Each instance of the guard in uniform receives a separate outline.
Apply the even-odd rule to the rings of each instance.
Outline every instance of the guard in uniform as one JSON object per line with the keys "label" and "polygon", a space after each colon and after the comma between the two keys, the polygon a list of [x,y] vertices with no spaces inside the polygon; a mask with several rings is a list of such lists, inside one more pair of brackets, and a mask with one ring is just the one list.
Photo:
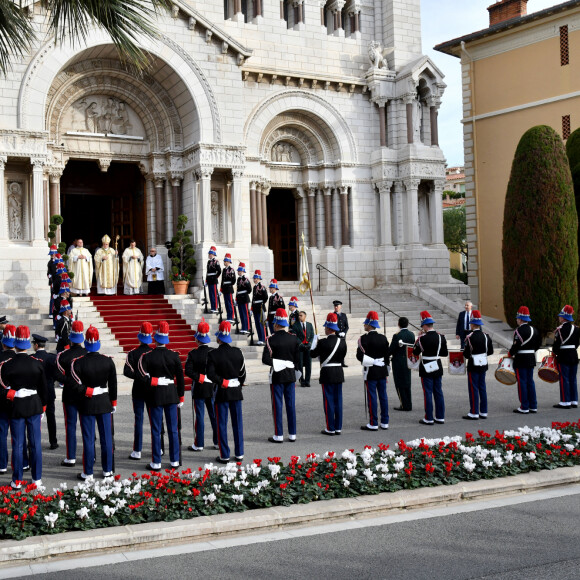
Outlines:
{"label": "guard in uniform", "polygon": [[288,304],[289,314],[288,316],[290,329],[299,321],[298,301],[298,297],[292,296]]}
{"label": "guard in uniform", "polygon": [[[339,329],[338,336],[346,342],[346,335],[349,329],[349,326],[347,316],[342,311],[342,302],[338,300],[333,301],[334,311],[337,317],[337,322]],[[346,367],[348,366],[343,360],[342,366]]]}
{"label": "guard in uniform", "polygon": [[521,306],[516,316],[516,321],[518,326],[514,332],[514,341],[508,353],[510,357],[514,358],[514,366],[518,387],[518,394],[521,405],[512,411],[515,413],[525,414],[537,412],[537,402],[533,371],[536,364],[536,351],[540,348],[541,342],[541,337],[539,331],[529,324],[531,321],[529,310],[526,306]]}
{"label": "guard in uniform", "polygon": [[268,294],[266,289],[261,282],[262,278],[260,270],[256,270],[253,277],[254,285],[252,292],[252,311],[254,318],[258,339],[257,345],[262,347],[265,343],[266,323],[264,315],[266,308],[266,303],[268,300]]}
{"label": "guard in uniform", "polygon": [[262,358],[262,363],[271,367],[269,378],[270,382],[271,397],[274,426],[274,436],[267,438],[272,443],[283,443],[283,420],[282,413],[283,399],[285,403],[288,427],[288,440],[293,443],[296,439],[295,381],[301,376],[300,367],[299,341],[295,335],[285,332],[289,325],[288,316],[284,309],[278,309],[275,314],[274,325],[274,334],[267,339]]}
{"label": "guard in uniform", "polygon": [[153,328],[150,322],[143,322],[137,335],[139,342],[139,346],[128,353],[127,355],[123,373],[128,378],[133,379],[132,394],[133,411],[135,416],[134,423],[134,436],[133,449],[128,458],[132,460],[140,460],[141,456],[143,441],[143,421],[147,386],[149,382],[143,378],[138,371],[138,364],[141,356],[151,350],[150,344],[152,343]]}
{"label": "guard in uniform", "polygon": [[218,333],[216,333],[218,348],[211,351],[208,356],[207,367],[207,376],[216,385],[215,408],[220,455],[215,460],[220,463],[227,463],[230,459],[230,451],[227,434],[228,414],[230,412],[234,441],[235,460],[242,460],[244,455],[243,421],[242,416],[242,387],[246,379],[246,373],[244,357],[241,349],[231,346],[231,323],[224,321],[220,324]]}
{"label": "guard in uniform", "polygon": [[169,444],[170,463],[172,467],[179,467],[180,463],[179,425],[178,408],[183,407],[184,397],[184,376],[179,354],[165,347],[169,342],[169,324],[165,321],[161,321],[154,337],[156,348],[152,349],[141,356],[138,367],[140,373],[147,385],[147,404],[151,427],[152,453],[152,460],[147,468],[151,470],[161,470],[161,434],[163,423],[163,416],[165,415]]}
{"label": "guard in uniform", "polygon": [[234,269],[231,265],[232,262],[230,253],[226,253],[224,260],[224,267],[221,274],[221,292],[223,294],[227,320],[232,323],[236,320],[233,319],[235,315],[234,310],[235,307],[234,302],[234,293],[236,282],[236,274]]}
{"label": "guard in uniform", "polygon": [[471,313],[470,326],[472,332],[465,337],[463,354],[467,362],[468,388],[470,407],[469,413],[462,418],[468,420],[486,419],[488,414],[486,386],[486,373],[488,369],[488,356],[493,355],[493,346],[491,337],[482,331],[483,320],[480,311],[474,309]]}
{"label": "guard in uniform", "polygon": [[344,379],[343,363],[347,352],[347,343],[338,336],[340,330],[337,323],[337,315],[330,312],[324,325],[327,337],[319,340],[315,335],[312,345],[311,358],[319,357],[321,367],[319,380],[322,388],[324,410],[326,419],[326,428],[321,431],[322,435],[341,435],[343,414],[342,403],[342,386]]}
{"label": "guard in uniform", "polygon": [[49,316],[52,316],[53,306],[52,308],[53,296],[52,287],[53,281],[53,277],[56,273],[56,265],[55,256],[58,252],[58,247],[54,244],[50,246],[49,253],[49,260],[47,264],[47,278],[50,292],[49,311]]}
{"label": "guard in uniform", "polygon": [[284,301],[282,297],[278,291],[278,284],[276,279],[272,279],[269,285],[270,296],[268,303],[268,326],[270,334],[274,334],[274,320],[275,314],[278,309],[285,309],[285,305]]}
{"label": "guard in uniform", "polygon": [[192,401],[194,420],[194,443],[188,448],[192,451],[199,452],[204,449],[204,436],[205,428],[204,417],[206,408],[211,423],[214,448],[218,449],[217,426],[214,405],[214,396],[215,386],[207,375],[207,359],[213,348],[207,345],[211,342],[209,324],[202,318],[197,328],[195,339],[198,346],[189,352],[185,365],[185,375],[193,379],[192,396]]}
{"label": "guard in uniform", "polygon": [[[428,311],[422,311],[420,325],[423,332],[416,340],[413,350],[414,356],[421,356],[419,371],[424,394],[425,408],[425,417],[418,422],[425,425],[432,425],[436,423],[444,424],[445,414],[445,407],[442,386],[443,367],[440,357],[448,357],[448,350],[445,336],[435,331],[433,327],[434,321]],[[435,405],[435,416],[433,412],[433,401]]]}
{"label": "guard in uniform", "polygon": [[555,354],[558,366],[560,390],[560,403],[553,405],[556,408],[569,409],[578,407],[578,392],[577,383],[578,355],[577,350],[580,343],[580,329],[573,324],[573,316],[574,312],[573,307],[569,305],[565,305],[559,314],[559,320],[560,324],[554,334],[553,354]]}
{"label": "guard in uniform", "polygon": [[63,351],[69,344],[69,339],[72,323],[72,310],[67,300],[63,300],[60,307],[59,316],[56,323],[56,328],[55,330],[58,337],[58,343],[57,341],[56,351],[59,352]]}
{"label": "guard in uniform", "polygon": [[408,367],[407,362],[407,345],[413,345],[415,341],[415,336],[408,328],[409,320],[405,317],[401,317],[398,322],[399,332],[393,335],[390,345],[390,351],[394,381],[400,404],[401,405],[393,410],[402,411],[412,411],[411,385],[411,371]]}
{"label": "guard in uniform", "polygon": [[11,486],[16,489],[20,489],[23,478],[23,470],[25,461],[26,433],[28,437],[28,445],[30,449],[30,465],[33,482],[38,486],[42,485],[41,417],[46,403],[46,379],[42,362],[30,356],[25,352],[31,347],[30,338],[30,329],[26,326],[19,326],[16,330],[14,342],[16,354],[11,358],[3,362],[0,366],[0,398],[4,399],[10,418],[10,428],[12,443],[12,459],[13,473]]}
{"label": "guard in uniform", "polygon": [[46,344],[48,340],[47,338],[38,334],[33,334],[31,342],[34,350],[34,357],[42,361],[44,368],[46,378],[47,392],[46,408],[45,412],[50,449],[54,450],[59,447],[57,439],[57,430],[55,414],[55,403],[56,395],[54,383],[55,383],[57,371],[56,364],[56,355],[45,350]]}
{"label": "guard in uniform", "polygon": [[[385,335],[379,334],[376,330],[380,328],[378,313],[370,310],[364,322],[364,327],[366,334],[359,337],[356,358],[362,363],[366,402],[369,413],[369,422],[365,425],[361,426],[361,430],[376,431],[380,428],[384,430],[388,429],[389,423],[387,388],[387,382],[389,359],[389,342]],[[377,398],[380,403],[381,414],[379,423],[377,411],[378,405]]]}
{"label": "guard in uniform", "polygon": [[54,296],[52,318],[53,316],[53,327],[56,331],[56,326],[60,316],[60,309],[63,301],[67,301],[72,312],[73,306],[73,300],[70,296],[70,285],[66,282],[63,281],[61,284],[57,295]]}
{"label": "guard in uniform", "polygon": [[248,304],[250,303],[250,295],[252,290],[251,283],[244,273],[246,273],[245,264],[241,262],[238,268],[237,290],[236,299],[241,325],[240,333],[245,334],[250,334],[249,327],[250,322],[249,317],[250,317]]}
{"label": "guard in uniform", "polygon": [[[6,473],[8,464],[8,444],[7,442],[10,423],[10,410],[5,397],[0,396],[0,473]],[[11,359],[16,354],[14,349],[16,328],[13,324],[8,324],[6,319],[2,333],[2,350],[0,353],[0,364],[7,360]]]}
{"label": "guard in uniform", "polygon": [[93,471],[95,460],[95,422],[98,427],[103,477],[113,476],[113,443],[112,414],[116,411],[117,399],[117,380],[115,364],[112,358],[99,353],[100,346],[99,333],[95,327],[91,326],[86,331],[84,344],[87,354],[74,360],[71,365],[71,376],[74,381],[74,388],[77,396],[83,442],[83,471],[76,476],[82,481],[93,477]]}
{"label": "guard in uniform", "polygon": [[61,466],[66,467],[73,467],[76,463],[76,452],[77,446],[76,429],[78,414],[78,405],[76,388],[76,384],[71,374],[71,366],[73,361],[78,358],[87,354],[86,349],[82,346],[84,341],[84,324],[80,321],[73,321],[70,336],[70,347],[62,351],[57,354],[56,364],[57,368],[56,380],[63,385],[62,392],[62,398],[65,426],[66,454],[65,459],[61,461]]}
{"label": "guard in uniform", "polygon": [[216,257],[217,253],[216,247],[212,246],[209,251],[206,272],[206,283],[208,290],[210,301],[210,308],[212,313],[219,313],[219,304],[218,285],[221,272],[221,267],[219,261]]}

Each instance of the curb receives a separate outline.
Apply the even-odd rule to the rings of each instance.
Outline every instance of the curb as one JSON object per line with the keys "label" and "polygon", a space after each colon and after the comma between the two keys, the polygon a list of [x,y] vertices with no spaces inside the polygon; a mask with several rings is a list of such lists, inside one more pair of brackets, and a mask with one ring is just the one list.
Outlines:
{"label": "curb", "polygon": [[230,536],[275,530],[284,527],[328,523],[343,519],[359,519],[381,515],[397,510],[426,508],[439,505],[499,496],[527,493],[580,482],[580,466],[575,466],[494,479],[459,483],[454,485],[394,492],[340,499],[318,501],[303,505],[267,508],[229,514],[221,514],[171,522],[157,522],[33,537],[21,541],[7,540],[0,542],[0,570],[33,562],[37,564],[42,561],[99,554],[113,550],[158,548],[165,544],[206,541],[223,534]]}

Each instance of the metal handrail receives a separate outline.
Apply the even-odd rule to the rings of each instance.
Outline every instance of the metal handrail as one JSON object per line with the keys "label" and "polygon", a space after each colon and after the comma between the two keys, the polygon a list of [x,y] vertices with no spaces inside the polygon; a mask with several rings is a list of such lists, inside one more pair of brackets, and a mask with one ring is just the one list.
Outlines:
{"label": "metal handrail", "polygon": [[[321,264],[317,262],[316,267],[319,273],[318,287],[318,291],[320,291],[321,279],[321,270],[323,269],[341,281],[346,284],[349,295],[349,315],[351,312],[351,291],[354,290],[360,293],[379,306],[383,315],[383,322],[384,334],[386,334],[386,313],[389,312],[401,319],[401,316],[366,293],[342,278]],[[421,331],[422,329],[413,324],[409,321],[409,325],[418,330]]]}

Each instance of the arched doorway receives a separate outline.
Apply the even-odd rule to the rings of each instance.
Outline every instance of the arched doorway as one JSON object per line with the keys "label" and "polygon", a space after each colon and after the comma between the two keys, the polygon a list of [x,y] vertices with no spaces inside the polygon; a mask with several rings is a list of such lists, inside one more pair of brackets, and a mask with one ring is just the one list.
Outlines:
{"label": "arched doorway", "polygon": [[92,161],[69,160],[61,179],[61,210],[64,220],[62,227],[62,238],[69,246],[75,238],[82,238],[86,247],[92,250],[99,246],[103,235],[108,234],[113,240],[119,235],[119,252],[128,247],[131,238],[135,239],[139,248],[146,254],[147,236],[144,185],[144,180],[136,164],[112,162],[107,172],[100,171],[98,164]]}
{"label": "arched doorway", "polygon": [[268,234],[268,246],[272,250],[274,261],[274,278],[283,281],[294,281],[298,279],[297,217],[296,201],[291,189],[272,188],[267,198]]}

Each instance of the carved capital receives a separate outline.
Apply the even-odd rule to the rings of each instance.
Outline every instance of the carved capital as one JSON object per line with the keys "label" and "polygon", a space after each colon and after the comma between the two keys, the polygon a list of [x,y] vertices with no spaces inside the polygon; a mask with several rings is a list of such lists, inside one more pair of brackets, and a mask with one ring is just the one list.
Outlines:
{"label": "carved capital", "polygon": [[418,190],[419,185],[421,181],[420,179],[408,178],[410,179],[404,179],[403,182],[404,185],[406,190],[409,191]]}
{"label": "carved capital", "polygon": [[189,30],[194,30],[196,25],[196,20],[194,17],[190,17],[188,22],[188,26]]}
{"label": "carved capital", "polygon": [[342,185],[337,189],[339,189],[340,195],[348,195],[348,193],[349,187],[346,185]]}
{"label": "carved capital", "polygon": [[63,173],[63,168],[55,167],[51,167],[48,172],[49,180],[50,184],[55,184],[59,183]]}
{"label": "carved capital", "polygon": [[235,180],[239,180],[243,175],[244,174],[244,170],[239,168],[234,168],[236,169],[232,169],[232,178]]}
{"label": "carved capital", "polygon": [[7,156],[0,156],[0,171],[4,171],[5,166],[7,162]]}
{"label": "carved capital", "polygon": [[179,173],[175,173],[173,171],[170,175],[171,183],[173,187],[178,187],[180,186],[182,181],[183,181],[183,174]]}
{"label": "carved capital", "polygon": [[31,157],[30,162],[33,167],[33,172],[37,172],[42,171],[46,160],[42,158],[32,158]]}
{"label": "carved capital", "polygon": [[154,186],[156,189],[159,188],[163,188],[164,184],[164,178],[154,174]]}
{"label": "carved capital", "polygon": [[203,167],[196,170],[195,173],[198,180],[210,180],[214,169],[211,167]]}
{"label": "carved capital", "polygon": [[435,192],[436,191],[441,193],[445,189],[446,181],[445,179],[435,179],[436,180],[433,180]]}
{"label": "carved capital", "polygon": [[308,195],[312,197],[316,196],[317,191],[317,187],[312,187],[311,185],[308,189]]}
{"label": "carved capital", "polygon": [[375,186],[381,195],[385,194],[389,194],[393,185],[394,182],[391,180],[383,180],[376,183]]}
{"label": "carved capital", "polygon": [[102,172],[107,172],[110,165],[112,161],[112,159],[108,158],[103,158],[98,160],[98,164],[101,171]]}

